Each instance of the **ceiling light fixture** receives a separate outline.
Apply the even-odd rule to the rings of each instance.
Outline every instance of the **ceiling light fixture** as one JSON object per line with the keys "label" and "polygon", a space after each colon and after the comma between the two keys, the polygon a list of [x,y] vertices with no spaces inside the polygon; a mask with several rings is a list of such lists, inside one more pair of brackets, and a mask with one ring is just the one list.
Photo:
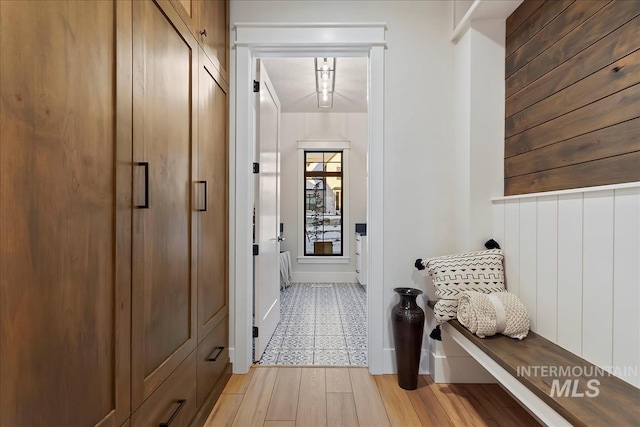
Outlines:
{"label": "ceiling light fixture", "polygon": [[333,95],[335,88],[335,78],[336,58],[331,58],[324,57],[320,58],[315,58],[315,69],[316,89],[318,101],[318,107],[323,108],[329,108],[333,107]]}

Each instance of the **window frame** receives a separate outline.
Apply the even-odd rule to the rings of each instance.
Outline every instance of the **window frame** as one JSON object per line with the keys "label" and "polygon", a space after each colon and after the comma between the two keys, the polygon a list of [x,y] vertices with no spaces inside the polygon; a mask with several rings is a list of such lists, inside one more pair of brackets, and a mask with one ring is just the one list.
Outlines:
{"label": "window frame", "polygon": [[[297,197],[298,213],[297,217],[298,229],[298,251],[297,261],[301,264],[350,264],[351,238],[348,233],[349,219],[349,163],[350,141],[346,140],[300,140],[298,144],[298,185]],[[342,188],[341,192],[342,214],[342,255],[305,255],[305,215],[306,181],[305,152],[342,152]]]}
{"label": "window frame", "polygon": [[[308,193],[307,183],[308,179],[318,178],[322,178],[323,186],[323,198],[325,201],[323,208],[323,220],[327,210],[326,201],[326,191],[327,189],[326,178],[335,177],[339,177],[341,182],[340,187],[340,192],[336,195],[338,203],[337,205],[342,207],[345,203],[341,199],[344,194],[342,190],[344,183],[344,154],[343,150],[327,150],[303,149],[303,193],[302,197],[303,209],[303,230],[305,234],[303,241],[303,254],[305,257],[314,256],[320,256],[324,257],[331,256],[338,256],[342,257],[344,254],[344,240],[345,236],[344,229],[344,217],[342,208],[340,211],[340,253],[336,254],[325,254],[307,253],[306,237],[307,217],[307,204],[310,197]],[[308,171],[306,167],[308,160],[307,155],[310,153],[319,154],[323,154],[323,164],[330,164],[325,161],[324,154],[330,153],[335,154],[340,154],[340,171],[335,172],[323,170],[324,171]],[[317,204],[317,199],[313,202]],[[323,233],[325,232],[323,223]]]}

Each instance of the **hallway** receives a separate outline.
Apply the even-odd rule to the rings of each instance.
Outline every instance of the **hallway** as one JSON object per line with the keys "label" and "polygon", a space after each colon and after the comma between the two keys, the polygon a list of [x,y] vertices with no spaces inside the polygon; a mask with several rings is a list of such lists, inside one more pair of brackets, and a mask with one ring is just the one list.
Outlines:
{"label": "hallway", "polygon": [[535,426],[539,425],[524,409],[496,384],[434,384],[429,376],[421,376],[417,390],[407,391],[398,387],[395,375],[370,376],[365,368],[271,367],[253,367],[248,374],[232,376],[207,421],[205,427],[239,426],[244,427],[263,426],[267,427],[284,426],[402,426]]}

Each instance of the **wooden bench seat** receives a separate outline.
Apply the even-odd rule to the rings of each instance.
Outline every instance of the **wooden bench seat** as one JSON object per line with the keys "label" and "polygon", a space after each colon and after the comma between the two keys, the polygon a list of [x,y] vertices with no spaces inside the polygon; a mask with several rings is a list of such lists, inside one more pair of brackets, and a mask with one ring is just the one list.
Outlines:
{"label": "wooden bench seat", "polygon": [[[448,334],[463,348],[483,366],[534,415],[543,423],[549,425],[571,424],[577,426],[640,426],[640,390],[537,334],[530,331],[527,337],[520,341],[500,334],[482,339],[474,335],[457,321],[453,320],[442,326],[442,331]],[[428,306],[433,307],[434,302],[430,302]]]}

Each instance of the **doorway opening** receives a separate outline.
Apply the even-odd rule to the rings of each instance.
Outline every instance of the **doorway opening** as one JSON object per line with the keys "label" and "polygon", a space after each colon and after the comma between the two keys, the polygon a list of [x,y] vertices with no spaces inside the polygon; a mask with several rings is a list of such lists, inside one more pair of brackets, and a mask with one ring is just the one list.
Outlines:
{"label": "doorway opening", "polygon": [[367,350],[369,371],[374,374],[383,373],[383,360],[386,354],[383,350],[384,323],[383,308],[383,204],[384,74],[385,25],[375,23],[352,26],[324,24],[236,24],[235,58],[231,65],[232,83],[236,96],[231,98],[231,121],[235,124],[229,135],[233,146],[231,196],[233,202],[230,213],[234,235],[232,251],[231,298],[231,353],[234,373],[247,373],[253,361],[252,339],[253,310],[247,308],[253,306],[252,227],[254,198],[253,177],[250,168],[244,168],[255,159],[255,141],[256,127],[254,95],[252,91],[255,72],[253,66],[255,59],[286,57],[363,57],[367,59],[367,92],[369,107],[367,124],[368,142],[368,154],[366,158],[366,170],[376,172],[367,174],[366,199],[366,220],[368,231],[369,270],[367,276],[367,322]]}
{"label": "doorway opening", "polygon": [[[256,59],[256,80],[259,93],[256,98],[256,156],[260,172],[254,180],[256,241],[260,249],[255,262],[254,287],[254,362],[271,365],[320,365],[367,366],[367,317],[366,274],[362,269],[367,265],[362,247],[367,216],[367,181],[366,166],[368,146],[367,57],[297,57]],[[322,73],[322,62],[328,70]],[[323,102],[330,95],[331,103]]]}

